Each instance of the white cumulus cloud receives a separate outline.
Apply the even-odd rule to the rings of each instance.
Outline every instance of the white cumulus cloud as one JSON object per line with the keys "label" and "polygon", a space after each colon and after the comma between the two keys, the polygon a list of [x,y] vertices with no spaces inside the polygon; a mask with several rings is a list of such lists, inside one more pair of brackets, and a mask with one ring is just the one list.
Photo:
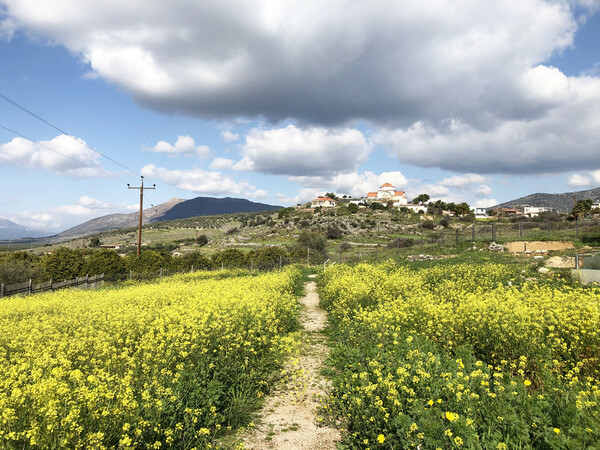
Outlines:
{"label": "white cumulus cloud", "polygon": [[85,141],[65,135],[60,135],[48,141],[40,141],[39,144],[17,136],[9,142],[0,145],[0,166],[13,166],[48,170],[56,173],[80,178],[99,177],[105,177],[106,173],[99,162],[100,155],[85,146]]}
{"label": "white cumulus cloud", "polygon": [[196,145],[195,140],[189,134],[184,136],[179,136],[174,144],[171,144],[162,140],[158,141],[156,145],[150,148],[150,151],[157,153],[164,153],[172,156],[180,154],[189,155],[202,156],[200,157],[207,156],[210,152],[210,148],[203,145]]}
{"label": "white cumulus cloud", "polygon": [[221,132],[221,136],[224,141],[229,142],[235,141],[239,139],[239,135],[228,130],[226,130]]}
{"label": "white cumulus cloud", "polygon": [[247,134],[245,143],[242,150],[242,159],[233,167],[239,170],[252,171],[271,174],[280,174],[296,176],[307,175],[328,175],[347,172],[355,170],[360,163],[364,162],[371,151],[371,147],[363,133],[356,129],[328,129],[320,127],[298,128],[292,124],[284,128],[264,130],[260,129],[253,129]]}
{"label": "white cumulus cloud", "polygon": [[254,198],[257,194],[260,198],[264,198],[264,190],[257,189],[245,180],[238,181],[226,176],[219,172],[211,171],[206,171],[200,168],[196,168],[181,170],[172,170],[161,167],[158,167],[153,164],[148,164],[143,167],[141,171],[142,175],[159,179],[168,184],[187,191],[215,195],[233,195]]}

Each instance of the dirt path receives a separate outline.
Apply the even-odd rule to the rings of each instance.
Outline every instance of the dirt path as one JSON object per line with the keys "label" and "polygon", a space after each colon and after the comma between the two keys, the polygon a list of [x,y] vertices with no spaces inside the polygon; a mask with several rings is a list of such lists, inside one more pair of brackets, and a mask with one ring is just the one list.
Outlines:
{"label": "dirt path", "polygon": [[244,438],[244,449],[335,449],[335,443],[340,439],[339,431],[331,428],[317,426],[316,410],[319,397],[326,395],[326,390],[329,386],[328,382],[320,373],[324,361],[329,351],[325,337],[320,333],[327,325],[327,313],[319,307],[319,299],[315,282],[308,282],[306,286],[306,296],[301,299],[303,310],[301,314],[301,322],[304,328],[301,335],[301,344],[298,356],[289,362],[287,369],[291,375],[286,383],[267,398],[263,410],[259,413],[260,423]]}

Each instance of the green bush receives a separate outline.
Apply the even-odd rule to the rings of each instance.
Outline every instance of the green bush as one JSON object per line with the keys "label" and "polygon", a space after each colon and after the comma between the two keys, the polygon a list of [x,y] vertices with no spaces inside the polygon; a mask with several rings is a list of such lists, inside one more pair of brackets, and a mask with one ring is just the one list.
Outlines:
{"label": "green bush", "polygon": [[46,255],[42,258],[42,263],[45,275],[47,279],[51,279],[57,281],[72,279],[82,274],[82,271],[84,263],[83,251],[79,249],[74,250],[65,247],[61,247],[54,251],[50,254]]}

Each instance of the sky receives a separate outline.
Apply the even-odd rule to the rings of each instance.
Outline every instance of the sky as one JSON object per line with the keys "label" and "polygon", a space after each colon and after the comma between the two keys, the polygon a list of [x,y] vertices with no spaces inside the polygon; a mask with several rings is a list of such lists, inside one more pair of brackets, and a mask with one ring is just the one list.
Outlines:
{"label": "sky", "polygon": [[34,229],[55,233],[103,214],[136,211],[140,193],[126,186],[138,187],[142,175],[146,186],[156,184],[155,190],[145,192],[145,206],[157,205],[172,198],[235,197],[284,206],[305,202],[326,192],[361,197],[388,181],[410,199],[424,192],[434,198],[486,207],[536,192],[558,193],[600,187],[600,0],[439,1],[266,0],[242,1],[220,0],[52,0],[0,0],[0,217]]}

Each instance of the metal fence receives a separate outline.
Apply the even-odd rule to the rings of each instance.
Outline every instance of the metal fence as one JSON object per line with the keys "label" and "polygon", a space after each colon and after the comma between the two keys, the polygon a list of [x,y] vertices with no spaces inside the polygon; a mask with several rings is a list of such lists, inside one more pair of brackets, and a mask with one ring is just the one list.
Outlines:
{"label": "metal fence", "polygon": [[8,285],[2,283],[0,286],[0,298],[14,295],[23,294],[29,295],[40,292],[51,291],[68,288],[95,288],[101,286],[103,283],[105,278],[104,273],[100,275],[79,277],[73,279],[56,282],[52,280],[46,282],[34,284],[31,279],[25,282]]}

